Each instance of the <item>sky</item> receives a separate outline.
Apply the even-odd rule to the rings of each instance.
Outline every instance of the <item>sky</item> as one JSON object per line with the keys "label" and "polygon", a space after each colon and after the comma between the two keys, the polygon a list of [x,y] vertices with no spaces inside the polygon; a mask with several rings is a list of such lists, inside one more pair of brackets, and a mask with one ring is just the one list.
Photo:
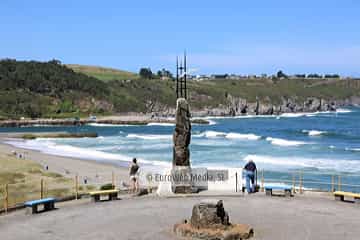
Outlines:
{"label": "sky", "polygon": [[225,0],[219,1],[185,0],[176,2],[169,0],[148,0],[144,1],[104,0],[100,1],[68,0],[55,1],[43,0],[0,0],[0,58],[13,58],[21,60],[32,60],[45,61],[57,59],[64,63],[73,63],[111,67],[136,72],[142,67],[150,67],[154,71],[165,68],[174,72],[176,56],[181,55],[186,48],[189,67],[194,75],[215,73],[256,74],[273,74],[280,70],[288,74],[305,73],[338,73],[344,76],[360,76],[360,0],[348,0],[300,0],[296,1],[286,0]]}

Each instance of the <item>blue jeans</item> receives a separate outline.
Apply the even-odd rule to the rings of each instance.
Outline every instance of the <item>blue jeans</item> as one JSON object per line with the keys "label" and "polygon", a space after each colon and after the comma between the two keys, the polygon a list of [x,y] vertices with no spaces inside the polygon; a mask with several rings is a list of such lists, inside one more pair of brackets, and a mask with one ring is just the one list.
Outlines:
{"label": "blue jeans", "polygon": [[[255,184],[254,179],[255,175],[254,172],[250,171],[246,171],[245,169],[246,184],[246,188],[248,193],[256,192],[255,191]],[[251,184],[250,182],[251,180]]]}

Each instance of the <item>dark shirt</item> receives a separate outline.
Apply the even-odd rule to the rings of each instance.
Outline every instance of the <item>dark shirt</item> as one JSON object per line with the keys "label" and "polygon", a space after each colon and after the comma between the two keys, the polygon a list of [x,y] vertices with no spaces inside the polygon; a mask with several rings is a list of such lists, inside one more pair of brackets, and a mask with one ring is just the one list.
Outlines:
{"label": "dark shirt", "polygon": [[253,172],[257,171],[256,170],[256,166],[254,162],[251,161],[247,163],[244,168],[245,168],[245,170]]}
{"label": "dark shirt", "polygon": [[139,168],[140,167],[136,164],[132,164],[130,168],[130,176],[132,176],[136,174]]}

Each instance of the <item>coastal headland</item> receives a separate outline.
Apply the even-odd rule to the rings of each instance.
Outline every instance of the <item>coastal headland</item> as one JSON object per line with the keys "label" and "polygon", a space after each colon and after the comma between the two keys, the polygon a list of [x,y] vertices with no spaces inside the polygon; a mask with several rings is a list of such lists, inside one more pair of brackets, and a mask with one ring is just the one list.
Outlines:
{"label": "coastal headland", "polygon": [[[174,78],[169,77],[165,78],[157,75],[153,75],[146,77],[139,74],[126,72],[119,70],[100,67],[73,65],[67,65],[55,60],[46,62],[7,60],[0,60],[0,102],[0,120],[11,120],[10,122],[2,121],[1,126],[13,126],[33,124],[31,120],[16,122],[22,119],[45,119],[35,121],[35,124],[85,124],[89,115],[102,116],[151,116],[167,123],[166,117],[174,116],[176,99]],[[342,78],[338,76],[321,76],[310,74],[306,76],[288,76],[284,75],[264,76],[241,76],[236,77],[229,75],[200,78],[192,78],[188,80],[189,101],[193,117],[218,116],[259,115],[278,115],[284,113],[292,113],[326,111],[333,111],[340,107],[360,104],[360,80],[353,78]],[[102,120],[98,123],[129,124],[146,124],[152,119],[144,121],[135,119],[119,120],[114,117],[113,119]]]}

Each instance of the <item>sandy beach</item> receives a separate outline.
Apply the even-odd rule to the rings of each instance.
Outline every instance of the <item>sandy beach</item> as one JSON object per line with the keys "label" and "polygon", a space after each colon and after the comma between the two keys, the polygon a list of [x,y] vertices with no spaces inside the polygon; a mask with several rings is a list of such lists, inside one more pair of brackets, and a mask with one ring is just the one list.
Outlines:
{"label": "sandy beach", "polygon": [[116,186],[120,186],[123,182],[128,183],[129,179],[128,174],[128,169],[124,167],[116,166],[102,162],[101,163],[93,160],[88,160],[80,159],[75,156],[72,158],[53,155],[31,150],[18,148],[5,143],[11,135],[3,133],[0,136],[0,154],[5,155],[12,154],[14,151],[21,154],[28,160],[41,164],[44,168],[47,166],[49,171],[57,173],[69,178],[73,178],[78,175],[80,183],[84,182],[84,179],[87,179],[88,183],[97,186],[111,182],[113,174],[114,173]]}

